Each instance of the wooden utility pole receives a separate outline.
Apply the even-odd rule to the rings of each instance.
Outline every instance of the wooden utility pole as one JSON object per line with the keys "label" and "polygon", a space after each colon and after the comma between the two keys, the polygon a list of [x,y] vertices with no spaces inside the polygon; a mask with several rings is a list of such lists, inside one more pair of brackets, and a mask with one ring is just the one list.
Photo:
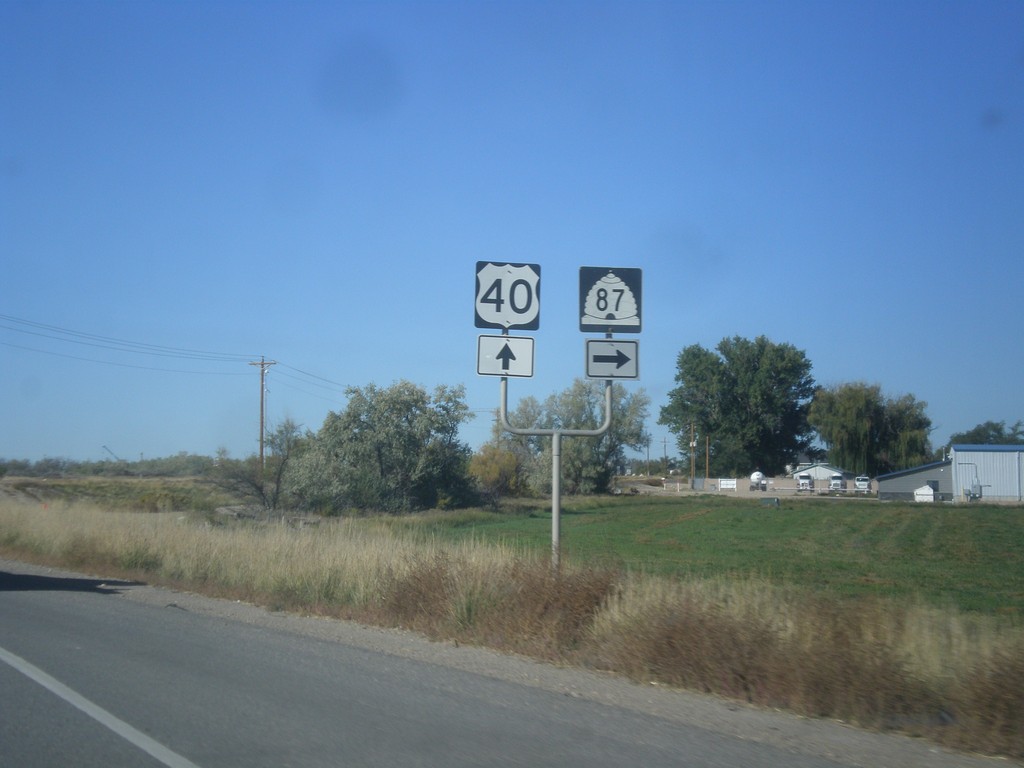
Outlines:
{"label": "wooden utility pole", "polygon": [[260,421],[259,444],[259,460],[260,480],[262,480],[265,462],[264,458],[265,452],[265,394],[266,390],[265,385],[266,372],[268,368],[276,363],[276,361],[266,361],[262,355],[261,360],[257,362],[251,362],[248,364],[260,367]]}
{"label": "wooden utility pole", "polygon": [[690,447],[688,466],[689,464],[689,487],[692,491],[694,487],[694,462],[696,451],[696,440],[694,426],[691,422],[690,429],[690,439],[689,443]]}

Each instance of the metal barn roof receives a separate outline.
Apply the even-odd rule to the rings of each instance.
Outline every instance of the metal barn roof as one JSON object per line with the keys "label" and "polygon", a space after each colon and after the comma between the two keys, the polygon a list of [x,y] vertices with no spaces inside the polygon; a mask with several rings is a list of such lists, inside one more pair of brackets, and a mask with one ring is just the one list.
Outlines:
{"label": "metal barn roof", "polygon": [[952,460],[946,459],[946,460],[934,462],[928,464],[922,465],[908,469],[900,470],[882,475],[878,476],[876,480],[880,481],[928,471],[943,466],[949,466]]}
{"label": "metal barn roof", "polygon": [[955,444],[951,446],[951,450],[963,452],[990,452],[994,453],[1009,452],[1017,452],[1024,451],[1024,444]]}

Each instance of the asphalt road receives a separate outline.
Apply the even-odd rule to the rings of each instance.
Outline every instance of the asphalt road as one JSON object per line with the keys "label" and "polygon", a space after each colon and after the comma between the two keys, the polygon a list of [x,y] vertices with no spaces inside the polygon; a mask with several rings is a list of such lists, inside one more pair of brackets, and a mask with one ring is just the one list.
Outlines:
{"label": "asphalt road", "polygon": [[58,766],[170,766],[174,768],[237,766],[445,766],[583,766],[824,768],[849,765],[937,768],[993,765],[989,760],[952,754],[917,741],[770,713],[578,671],[559,669],[478,649],[428,642],[408,633],[374,630],[349,623],[272,614],[251,606],[66,573],[0,560],[0,767],[23,768]]}

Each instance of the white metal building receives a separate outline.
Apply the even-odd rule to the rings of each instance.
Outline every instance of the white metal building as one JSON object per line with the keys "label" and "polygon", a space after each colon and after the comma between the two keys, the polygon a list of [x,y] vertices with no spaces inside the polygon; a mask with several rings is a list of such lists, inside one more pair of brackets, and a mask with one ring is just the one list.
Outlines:
{"label": "white metal building", "polygon": [[834,475],[842,475],[845,480],[852,481],[854,476],[852,473],[840,468],[835,467],[826,463],[811,463],[799,465],[796,470],[790,473],[791,478],[795,480],[800,474],[809,474],[815,482],[816,486],[820,488],[823,487],[827,489],[830,478]]}
{"label": "white metal building", "polygon": [[1002,502],[1024,502],[1024,445],[972,445],[964,444],[951,446],[950,458],[952,477],[952,487],[954,502],[981,500]]}

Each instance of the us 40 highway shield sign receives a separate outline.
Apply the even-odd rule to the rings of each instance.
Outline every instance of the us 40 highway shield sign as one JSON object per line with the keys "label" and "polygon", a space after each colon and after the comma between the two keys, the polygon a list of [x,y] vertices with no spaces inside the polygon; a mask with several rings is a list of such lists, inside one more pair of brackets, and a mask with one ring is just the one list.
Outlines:
{"label": "us 40 highway shield sign", "polygon": [[475,313],[475,325],[479,328],[486,328],[535,330],[539,328],[540,292],[540,266],[535,264],[477,262]]}

